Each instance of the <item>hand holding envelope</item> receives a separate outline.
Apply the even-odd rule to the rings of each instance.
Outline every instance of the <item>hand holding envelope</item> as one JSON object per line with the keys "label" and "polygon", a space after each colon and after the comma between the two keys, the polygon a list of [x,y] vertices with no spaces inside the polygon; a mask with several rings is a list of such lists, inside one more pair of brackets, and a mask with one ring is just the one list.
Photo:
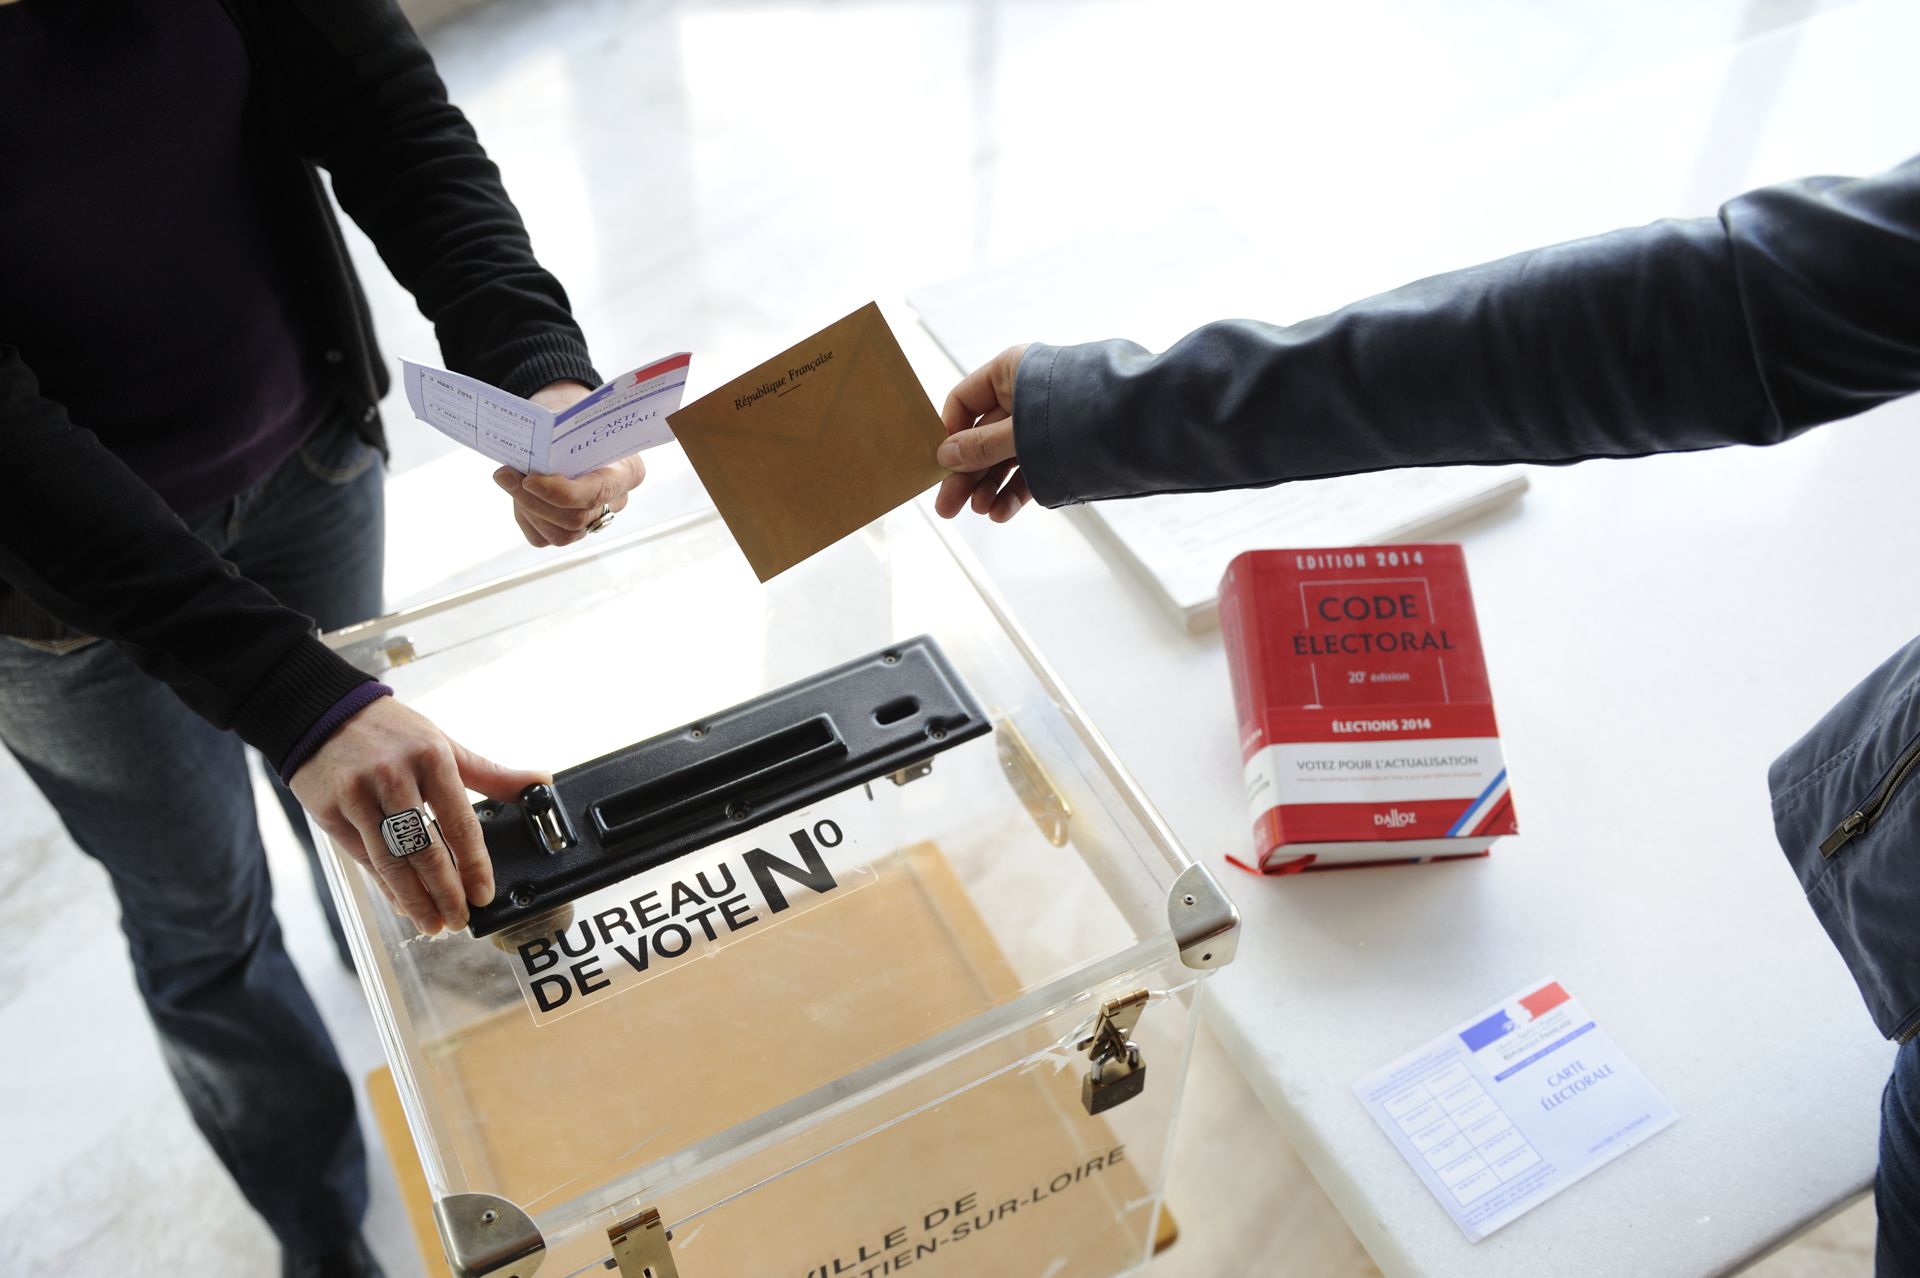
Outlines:
{"label": "hand holding envelope", "polygon": [[947,433],[876,304],[869,304],[669,416],[668,423],[759,579],[766,581],[940,482],[947,474],[934,455]]}
{"label": "hand holding envelope", "polygon": [[948,437],[938,451],[937,460],[952,471],[943,481],[935,504],[938,515],[951,519],[967,506],[997,523],[1008,521],[1032,500],[1031,489],[1018,459],[1012,415],[1018,372],[1028,345],[1013,346],[962,379],[951,391],[940,414]]}

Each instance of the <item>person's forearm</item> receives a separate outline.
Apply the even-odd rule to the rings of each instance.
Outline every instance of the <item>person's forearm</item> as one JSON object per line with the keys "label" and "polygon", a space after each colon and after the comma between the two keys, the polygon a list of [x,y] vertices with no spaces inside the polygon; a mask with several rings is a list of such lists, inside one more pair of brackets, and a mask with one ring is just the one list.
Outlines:
{"label": "person's forearm", "polygon": [[1776,441],[1920,387],[1920,328],[1909,301],[1920,286],[1920,164],[1911,163],[1881,178],[1846,184],[1796,184],[1733,200],[1718,219],[1664,223],[1537,251],[1422,281],[1289,328],[1235,320],[1203,327],[1157,358],[1124,341],[1030,350],[1021,365],[1013,405],[1019,456],[1035,497],[1049,505],[1154,492],[1211,490],[1396,467],[1464,463],[1563,462]]}
{"label": "person's forearm", "polygon": [[[1515,461],[1564,461],[1780,438],[1739,320],[1738,296],[1715,224],[1685,223],[1549,249],[1416,283],[1289,328],[1231,320],[1201,328],[1156,358],[1125,342],[1032,349],[1023,362],[1014,400],[1019,453],[1036,499],[1051,505],[1152,492],[1210,490],[1406,466]],[[1656,277],[1672,283],[1678,306],[1649,295]]]}
{"label": "person's forearm", "polygon": [[184,525],[157,495],[89,432],[74,425],[60,406],[39,396],[36,381],[12,349],[0,344],[0,429],[9,443],[9,463],[0,469],[0,577],[56,618],[88,634],[117,643],[148,673],[169,683],[188,705],[217,726],[233,728],[278,768],[313,724],[368,678],[313,638],[310,619],[280,605],[266,590],[242,577]]}
{"label": "person's forearm", "polygon": [[339,204],[366,232],[390,270],[432,321],[448,366],[524,396],[559,380],[600,383],[563,287],[535,258],[525,227],[499,176],[462,112],[450,103],[432,60],[393,0],[255,4],[255,44],[272,66],[296,147],[330,173]]}

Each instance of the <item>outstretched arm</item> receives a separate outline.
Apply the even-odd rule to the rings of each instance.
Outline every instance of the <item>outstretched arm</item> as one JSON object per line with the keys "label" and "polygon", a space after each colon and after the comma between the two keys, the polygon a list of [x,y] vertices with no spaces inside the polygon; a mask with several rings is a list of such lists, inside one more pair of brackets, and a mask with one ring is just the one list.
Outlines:
{"label": "outstretched arm", "polygon": [[944,414],[951,433],[940,460],[956,471],[940,501],[950,515],[972,498],[985,511],[1006,488],[975,496],[988,483],[1021,481],[1048,506],[1157,492],[1203,491],[1406,466],[1581,460],[1774,442],[1920,389],[1920,158],[1870,180],[1808,179],[1736,197],[1713,219],[1669,221],[1539,250],[1427,279],[1287,328],[1238,319],[1204,326],[1157,357],[1123,340],[1012,351],[960,382]]}

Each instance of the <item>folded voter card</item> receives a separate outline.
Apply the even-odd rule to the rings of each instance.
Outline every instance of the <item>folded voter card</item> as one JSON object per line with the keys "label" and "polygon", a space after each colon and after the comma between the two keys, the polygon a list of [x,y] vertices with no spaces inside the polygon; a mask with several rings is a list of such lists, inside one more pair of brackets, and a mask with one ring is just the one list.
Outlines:
{"label": "folded voter card", "polygon": [[1677,1120],[1672,1108],[1575,999],[1551,977],[1531,986],[1357,1084],[1354,1092],[1470,1240],[1479,1240]]}
{"label": "folded voter card", "polygon": [[665,419],[680,405],[692,356],[681,352],[614,378],[559,413],[468,376],[403,360],[404,388],[416,417],[458,442],[526,474],[555,473],[572,478],[630,454],[673,439]]}

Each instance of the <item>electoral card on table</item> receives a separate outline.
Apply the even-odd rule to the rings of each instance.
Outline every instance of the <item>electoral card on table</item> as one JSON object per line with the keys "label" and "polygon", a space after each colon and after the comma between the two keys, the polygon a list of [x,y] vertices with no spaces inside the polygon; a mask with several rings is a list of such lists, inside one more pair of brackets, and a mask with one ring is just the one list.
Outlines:
{"label": "electoral card on table", "polygon": [[678,353],[614,378],[559,413],[474,378],[402,359],[405,393],[416,416],[450,438],[526,474],[556,473],[572,478],[640,450],[672,440],[666,416],[678,408],[687,378],[691,355]]}
{"label": "electoral card on table", "polygon": [[1674,1122],[1677,1114],[1583,1007],[1554,979],[1536,983],[1355,1085],[1355,1092],[1381,1127],[1470,1240],[1477,1241]]}

